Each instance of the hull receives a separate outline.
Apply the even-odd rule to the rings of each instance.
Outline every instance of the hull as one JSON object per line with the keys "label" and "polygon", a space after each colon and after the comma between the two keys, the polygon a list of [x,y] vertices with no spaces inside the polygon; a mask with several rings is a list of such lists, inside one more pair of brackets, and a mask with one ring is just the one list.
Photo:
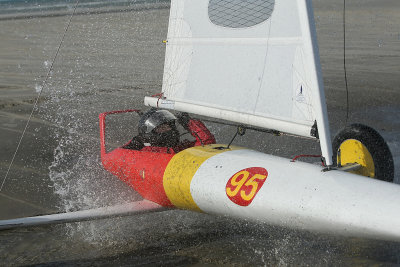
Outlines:
{"label": "hull", "polygon": [[226,145],[212,145],[193,147],[176,154],[146,153],[119,148],[106,154],[104,138],[105,114],[100,115],[102,161],[105,168],[127,183],[146,199],[153,201],[162,206],[174,207],[213,214],[224,215],[293,228],[351,236],[400,241],[400,185],[393,184],[341,171],[330,171],[324,172],[320,166],[299,162],[292,162],[288,159],[278,157],[238,147],[226,149]]}
{"label": "hull", "polygon": [[[299,162],[291,162],[290,160],[246,149],[237,148],[221,149],[221,145],[210,145],[203,147],[195,147],[187,149],[171,157],[164,171],[160,170],[157,174],[160,178],[141,179],[137,177],[127,177],[130,171],[122,171],[120,177],[145,197],[154,196],[152,200],[163,205],[213,214],[224,215],[293,228],[343,235],[400,241],[400,217],[398,203],[400,203],[400,186],[340,171],[323,172],[320,166]],[[130,169],[131,167],[125,164],[123,168]],[[158,163],[154,161],[153,170]],[[112,162],[108,161],[108,167]]]}
{"label": "hull", "polygon": [[[399,207],[400,199],[400,186],[340,171],[321,172],[321,167],[306,163],[296,162],[250,150],[241,150],[227,151],[211,157],[202,164],[190,180],[190,191],[181,191],[181,195],[190,194],[196,206],[179,205],[179,207],[202,211],[206,213],[227,215],[276,225],[327,233],[400,241],[400,211]],[[258,178],[251,180],[258,172],[267,177],[263,179]],[[249,174],[246,181],[241,182],[247,170]],[[192,148],[188,153],[196,153],[197,148]],[[244,170],[241,176],[234,176]],[[266,170],[267,174],[262,173],[262,169]],[[257,170],[251,174],[251,169]],[[253,191],[256,186],[258,191]],[[251,195],[252,190],[255,194]],[[241,188],[236,190],[242,184]]]}

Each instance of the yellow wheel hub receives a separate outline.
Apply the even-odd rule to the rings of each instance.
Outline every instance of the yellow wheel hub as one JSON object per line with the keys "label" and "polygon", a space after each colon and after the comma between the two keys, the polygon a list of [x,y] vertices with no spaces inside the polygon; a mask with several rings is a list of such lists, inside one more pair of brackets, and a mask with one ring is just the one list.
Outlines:
{"label": "yellow wheel hub", "polygon": [[357,163],[361,165],[361,168],[351,172],[353,173],[365,176],[375,178],[375,167],[372,156],[368,150],[360,141],[353,139],[348,139],[343,142],[339,147],[338,152],[337,162],[344,166],[350,163]]}

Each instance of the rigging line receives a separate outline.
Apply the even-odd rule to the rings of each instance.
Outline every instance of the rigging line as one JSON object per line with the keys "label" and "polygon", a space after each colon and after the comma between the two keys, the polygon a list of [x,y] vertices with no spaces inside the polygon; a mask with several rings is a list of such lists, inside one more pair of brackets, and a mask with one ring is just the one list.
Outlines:
{"label": "rigging line", "polygon": [[8,177],[9,173],[14,161],[19,149],[29,124],[34,112],[37,108],[37,106],[38,102],[43,90],[44,90],[47,83],[47,81],[53,69],[53,66],[58,55],[62,45],[71,23],[73,17],[76,11],[77,7],[79,3],[79,0],[77,0],[74,7],[73,11],[69,19],[69,21],[65,29],[62,37],[60,42],[53,59],[52,63],[42,84],[42,87],[37,96],[32,109],[29,117],[26,123],[23,131],[18,143],[15,151],[12,158],[0,188],[0,192],[1,192],[6,181]]}
{"label": "rigging line", "polygon": [[348,81],[347,77],[346,58],[346,0],[343,0],[343,61],[344,75],[346,91],[346,115],[345,126],[347,125],[349,117],[349,98]]}
{"label": "rigging line", "polygon": [[271,15],[269,23],[268,35],[266,51],[264,59],[263,71],[260,78],[260,85],[258,89],[256,101],[253,111],[254,113],[257,107],[259,98],[263,83],[265,73],[266,69],[268,55],[269,49],[269,41],[271,36],[272,20],[272,15]]}

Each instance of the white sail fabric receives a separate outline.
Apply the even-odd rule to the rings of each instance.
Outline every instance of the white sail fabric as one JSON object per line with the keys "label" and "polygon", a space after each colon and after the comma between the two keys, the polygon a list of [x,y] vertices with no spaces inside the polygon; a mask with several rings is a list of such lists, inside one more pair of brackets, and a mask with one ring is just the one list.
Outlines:
{"label": "white sail fabric", "polygon": [[311,4],[311,0],[172,0],[171,6],[162,92],[165,98],[156,104],[148,99],[147,104],[215,117],[310,137],[312,126],[317,122],[322,151],[327,163],[331,164],[331,148],[325,101]]}

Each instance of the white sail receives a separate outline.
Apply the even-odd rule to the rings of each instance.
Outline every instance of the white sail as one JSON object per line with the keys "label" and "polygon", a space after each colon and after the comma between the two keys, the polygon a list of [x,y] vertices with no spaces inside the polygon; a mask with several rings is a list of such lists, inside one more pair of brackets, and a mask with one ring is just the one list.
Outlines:
{"label": "white sail", "polygon": [[146,98],[145,104],[224,119],[308,137],[312,136],[312,128],[316,121],[321,145],[321,149],[328,165],[332,165],[332,157],[330,136],[314,21],[311,0],[172,0],[171,5],[162,91],[164,99]]}

